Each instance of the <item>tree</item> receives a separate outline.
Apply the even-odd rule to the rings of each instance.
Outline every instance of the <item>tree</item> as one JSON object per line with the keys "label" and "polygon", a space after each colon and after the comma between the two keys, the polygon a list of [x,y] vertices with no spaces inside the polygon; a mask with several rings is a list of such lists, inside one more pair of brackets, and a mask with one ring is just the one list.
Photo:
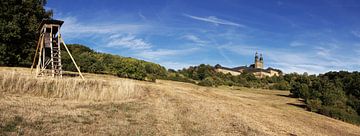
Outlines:
{"label": "tree", "polygon": [[32,58],[35,52],[38,28],[41,21],[45,18],[50,18],[52,14],[52,11],[45,11],[44,4],[46,4],[46,0],[2,0],[0,3],[0,65],[13,66],[31,66]]}

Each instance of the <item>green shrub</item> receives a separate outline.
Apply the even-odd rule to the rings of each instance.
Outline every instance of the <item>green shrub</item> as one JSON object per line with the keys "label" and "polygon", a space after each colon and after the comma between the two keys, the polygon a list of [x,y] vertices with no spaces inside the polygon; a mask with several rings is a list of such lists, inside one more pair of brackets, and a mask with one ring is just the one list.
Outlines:
{"label": "green shrub", "polygon": [[211,77],[209,77],[205,78],[205,79],[200,81],[198,84],[198,85],[205,86],[215,86],[215,82],[214,81]]}
{"label": "green shrub", "polygon": [[324,115],[329,116],[333,118],[341,120],[352,123],[359,124],[360,124],[360,118],[355,112],[351,111],[349,112],[348,110],[334,107],[330,106],[323,106],[319,111],[319,113]]}
{"label": "green shrub", "polygon": [[156,82],[156,77],[153,75],[149,74],[148,76],[147,74],[146,81],[155,82]]}
{"label": "green shrub", "polygon": [[317,99],[309,99],[311,100],[306,100],[307,105],[306,105],[308,110],[313,112],[317,112],[321,109],[322,105],[322,104],[321,100]]}
{"label": "green shrub", "polygon": [[275,85],[270,86],[270,89],[283,90],[290,90],[290,86],[288,82],[286,81],[282,81],[280,82],[273,84]]}

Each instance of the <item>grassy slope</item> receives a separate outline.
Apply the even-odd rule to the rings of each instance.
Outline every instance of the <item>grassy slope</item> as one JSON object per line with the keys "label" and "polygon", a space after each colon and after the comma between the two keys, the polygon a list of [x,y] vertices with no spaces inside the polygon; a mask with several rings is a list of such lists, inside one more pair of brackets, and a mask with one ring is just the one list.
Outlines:
{"label": "grassy slope", "polygon": [[[360,135],[360,127],[317,114],[305,111],[301,106],[301,102],[296,99],[286,97],[289,92],[242,88],[230,88],[226,87],[214,88],[201,87],[191,84],[169,81],[159,81],[155,83],[144,82],[118,78],[104,75],[85,74],[86,81],[74,79],[63,79],[55,83],[55,88],[43,87],[33,88],[40,83],[39,80],[46,82],[51,82],[46,79],[35,79],[29,74],[29,69],[0,67],[0,135],[21,133],[28,135],[40,135],[44,134],[57,135],[106,135],[110,134],[115,135],[218,135],[337,135]],[[9,85],[8,79],[14,81],[14,86]],[[90,84],[96,87],[87,88]],[[64,89],[55,89],[60,86]],[[14,80],[18,77],[22,80]]]}

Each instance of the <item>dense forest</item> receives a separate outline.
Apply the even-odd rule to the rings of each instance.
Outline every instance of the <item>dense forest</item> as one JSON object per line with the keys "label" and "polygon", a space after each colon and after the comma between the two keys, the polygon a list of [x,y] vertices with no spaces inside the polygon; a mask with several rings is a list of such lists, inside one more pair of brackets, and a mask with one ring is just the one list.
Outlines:
{"label": "dense forest", "polygon": [[25,66],[27,67],[31,65],[33,55],[35,54],[36,42],[38,36],[37,33],[40,22],[45,18],[50,18],[52,14],[52,11],[46,11],[43,6],[46,4],[46,0],[1,0],[0,3],[0,65],[13,66]]}
{"label": "dense forest", "polygon": [[360,72],[351,72],[341,71],[339,72],[329,72],[318,76],[296,75],[292,76],[291,82],[291,86],[292,86],[290,91],[294,97],[302,98],[307,106],[308,110],[322,114],[328,116],[357,124],[360,124]]}
{"label": "dense forest", "polygon": [[[236,76],[216,72],[213,66],[202,64],[198,66],[193,66],[180,70],[166,69],[161,65],[132,58],[96,52],[86,46],[75,44],[69,44],[68,47],[83,72],[109,74],[117,76],[141,80],[154,81],[157,79],[162,79],[193,83],[204,86],[237,86],[253,88],[261,88],[283,90],[290,90],[292,96],[303,100],[308,110],[356,124],[360,124],[360,72],[347,72],[343,71],[337,72],[329,72],[324,74],[318,75],[299,74],[293,73],[277,77],[256,78],[253,74],[246,73]],[[47,0],[2,0],[0,4],[0,66],[15,66],[30,67],[35,52],[36,42],[38,35],[37,30],[42,19],[51,17],[53,11],[47,11],[43,8]],[[66,52],[63,52],[62,60],[64,69],[70,71],[77,71]]]}

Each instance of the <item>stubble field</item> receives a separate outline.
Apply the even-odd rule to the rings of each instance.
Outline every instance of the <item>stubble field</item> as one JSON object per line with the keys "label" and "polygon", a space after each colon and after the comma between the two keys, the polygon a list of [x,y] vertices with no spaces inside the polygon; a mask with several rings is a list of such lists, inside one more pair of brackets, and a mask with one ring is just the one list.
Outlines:
{"label": "stubble field", "polygon": [[221,87],[215,88],[203,87],[192,84],[160,80],[154,83],[119,78],[111,76],[90,74],[85,74],[85,80],[72,77],[66,77],[62,79],[42,78],[36,78],[30,73],[30,69],[18,68],[0,67],[0,135],[122,135],[332,135],[336,136],[343,135],[360,135],[360,127],[334,119],[304,110],[302,102],[297,99],[288,97],[289,92],[257,89]]}

